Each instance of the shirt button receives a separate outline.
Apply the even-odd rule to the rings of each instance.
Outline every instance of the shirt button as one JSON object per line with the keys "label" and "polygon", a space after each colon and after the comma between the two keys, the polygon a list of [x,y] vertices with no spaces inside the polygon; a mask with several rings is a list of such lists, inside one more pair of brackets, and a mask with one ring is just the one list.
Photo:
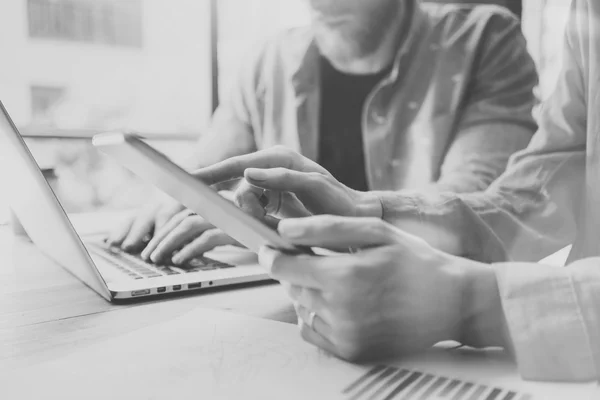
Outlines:
{"label": "shirt button", "polygon": [[418,102],[413,101],[408,103],[408,108],[411,110],[415,110],[417,109],[419,105]]}

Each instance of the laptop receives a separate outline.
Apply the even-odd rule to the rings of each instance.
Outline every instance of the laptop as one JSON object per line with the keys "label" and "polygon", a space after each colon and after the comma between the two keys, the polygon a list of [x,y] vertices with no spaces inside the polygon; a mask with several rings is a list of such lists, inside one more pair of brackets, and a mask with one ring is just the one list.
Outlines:
{"label": "laptop", "polygon": [[107,245],[99,235],[82,237],[77,233],[67,215],[25,143],[4,105],[0,101],[0,176],[3,187],[3,196],[8,197],[8,203],[29,237],[41,251],[107,300],[113,300],[165,295],[174,293],[269,280],[268,274],[257,264],[256,255],[248,251],[224,247],[194,259],[184,266],[164,265],[154,265],[145,261],[137,254],[129,254],[116,247]]}

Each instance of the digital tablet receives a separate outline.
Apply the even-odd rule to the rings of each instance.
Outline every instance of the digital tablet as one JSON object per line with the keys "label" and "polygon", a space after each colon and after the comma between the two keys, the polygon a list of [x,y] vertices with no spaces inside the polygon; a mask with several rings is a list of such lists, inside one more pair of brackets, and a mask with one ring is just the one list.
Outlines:
{"label": "digital tablet", "polygon": [[133,134],[116,132],[98,134],[93,137],[93,145],[141,178],[149,182],[188,208],[204,218],[208,222],[217,227],[252,251],[258,253],[260,247],[265,245],[288,252],[297,253],[311,253],[310,249],[295,246],[286,241],[274,230],[259,220],[243,211],[234,204],[224,198],[208,185],[197,179],[168,158]]}

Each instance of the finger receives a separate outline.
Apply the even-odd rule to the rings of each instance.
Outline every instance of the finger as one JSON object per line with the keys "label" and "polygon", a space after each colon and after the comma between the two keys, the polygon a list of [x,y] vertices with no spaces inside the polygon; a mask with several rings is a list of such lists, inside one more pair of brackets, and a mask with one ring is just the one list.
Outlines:
{"label": "finger", "polygon": [[121,246],[123,242],[127,236],[131,228],[134,218],[132,217],[124,221],[107,237],[106,242],[110,245],[117,246]]}
{"label": "finger", "polygon": [[244,172],[244,176],[249,183],[265,189],[281,191],[297,192],[302,191],[308,191],[313,190],[321,184],[319,179],[324,175],[313,172],[305,172],[297,171],[285,168],[278,167],[276,168],[263,169],[255,168],[247,168]]}
{"label": "finger", "polygon": [[149,260],[151,255],[152,255],[159,245],[169,233],[175,229],[182,221],[189,217],[190,213],[188,210],[186,210],[179,213],[174,216],[155,233],[150,241],[142,252],[141,257],[146,260]]}
{"label": "finger", "polygon": [[190,243],[186,245],[172,258],[172,262],[176,265],[181,265],[219,246],[232,245],[238,245],[238,242],[220,230],[216,229],[210,229],[204,232]]}
{"label": "finger", "polygon": [[126,237],[123,242],[121,247],[126,251],[132,252],[138,250],[144,243],[144,239],[149,236],[152,232],[154,227],[154,220],[153,216],[144,214],[139,216],[134,220]]}
{"label": "finger", "polygon": [[[325,321],[319,313],[298,303],[294,303],[294,307],[298,316],[299,320],[300,320],[307,324],[308,328],[312,329],[314,331],[325,338],[330,338],[332,334],[332,329],[330,325]],[[311,317],[311,312],[315,312],[312,322],[312,327],[309,325]]]}
{"label": "finger", "polygon": [[266,207],[269,200],[268,195],[265,190],[249,184],[246,180],[242,180],[234,194],[234,203],[245,212],[261,220],[266,214]]}
{"label": "finger", "polygon": [[292,284],[317,289],[322,289],[330,286],[337,281],[340,269],[355,267],[358,260],[358,256],[342,255],[327,257],[307,255],[286,255],[279,251],[263,246],[259,252],[259,262],[275,280],[286,281]]}
{"label": "finger", "polygon": [[295,194],[288,192],[279,192],[280,194],[279,206],[276,214],[284,218],[301,218],[313,215],[312,213],[306,209],[305,205],[299,200]]}
{"label": "finger", "polygon": [[245,169],[250,168],[264,168],[283,167],[290,168],[295,165],[296,159],[299,155],[290,151],[279,148],[272,148],[244,155],[233,157],[210,166],[193,172],[195,177],[210,185],[243,177]]}
{"label": "finger", "polygon": [[311,172],[303,172],[282,168],[260,169],[250,168],[245,171],[244,177],[249,184],[271,191],[291,193],[303,204],[309,209],[318,209],[328,205],[330,201],[336,201],[337,193],[333,193],[331,184],[329,178],[321,173]]}
{"label": "finger", "polygon": [[278,227],[278,231],[282,237],[297,245],[331,248],[347,248],[351,247],[364,248],[399,243],[415,243],[421,240],[392,226],[377,218],[363,218],[322,215],[296,219],[288,219],[281,221]]}
{"label": "finger", "polygon": [[281,219],[277,218],[272,216],[266,215],[263,220],[264,223],[271,228],[275,230],[277,230],[278,226],[281,221]]}
{"label": "finger", "polygon": [[313,311],[319,314],[324,321],[329,321],[329,314],[327,310],[327,306],[321,291],[314,289],[291,284],[283,284],[282,284],[291,300],[296,304]]}
{"label": "finger", "polygon": [[162,240],[154,251],[150,256],[151,260],[156,263],[165,260],[170,260],[174,252],[180,249],[207,230],[212,228],[212,225],[203,220],[201,217],[193,216],[195,217],[189,217],[183,221],[178,225]]}
{"label": "finger", "polygon": [[156,233],[160,229],[170,221],[172,217],[181,212],[185,212],[189,215],[192,211],[186,210],[184,206],[169,199],[167,202],[160,207],[155,215],[155,225],[154,229]]}
{"label": "finger", "polygon": [[[303,209],[313,210],[320,214],[337,214],[340,210],[340,204],[344,204],[348,202],[348,193],[346,188],[327,173],[313,172],[315,171],[305,172],[292,170],[284,168],[260,169],[249,168],[245,172],[245,179],[252,185],[257,186],[270,191],[276,191],[280,193],[287,193],[293,195],[302,206]],[[331,213],[330,210],[337,210]],[[287,200],[285,204],[290,203]],[[343,210],[342,213],[348,212]]]}
{"label": "finger", "polygon": [[289,218],[298,218],[312,215],[293,193],[267,189],[250,183],[244,179],[240,184],[235,193],[235,203],[246,212],[260,219],[266,214],[279,215]]}
{"label": "finger", "polygon": [[[302,338],[307,342],[314,345],[319,348],[324,350],[332,354],[336,354],[336,347],[331,341],[321,334],[314,329],[311,329],[300,315],[297,309],[298,317],[298,324]],[[315,323],[317,323],[317,317],[315,317]]]}

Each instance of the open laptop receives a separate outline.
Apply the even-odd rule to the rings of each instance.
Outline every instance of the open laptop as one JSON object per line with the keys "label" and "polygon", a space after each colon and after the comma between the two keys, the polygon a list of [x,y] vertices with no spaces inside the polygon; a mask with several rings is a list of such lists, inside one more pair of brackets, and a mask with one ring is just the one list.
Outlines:
{"label": "open laptop", "polygon": [[178,292],[266,280],[270,279],[263,269],[257,264],[255,255],[247,251],[221,248],[193,260],[184,266],[178,267],[171,265],[153,265],[144,261],[136,254],[125,253],[119,248],[109,246],[99,237],[82,238],[78,235],[63,208],[46,180],[3,104],[0,101],[0,176],[3,187],[2,195],[7,197],[12,210],[30,238],[40,250],[102,296],[108,300],[150,296],[158,296]]}

